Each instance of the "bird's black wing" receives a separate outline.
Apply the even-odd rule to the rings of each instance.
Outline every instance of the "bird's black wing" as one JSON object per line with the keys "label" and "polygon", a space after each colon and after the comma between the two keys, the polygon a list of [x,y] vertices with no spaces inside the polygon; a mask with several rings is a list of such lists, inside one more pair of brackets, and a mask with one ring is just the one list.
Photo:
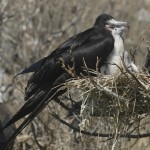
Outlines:
{"label": "bird's black wing", "polygon": [[74,36],[73,36],[66,41],[62,44],[47,57],[45,57],[38,61],[34,63],[30,66],[24,69],[15,76],[14,78],[18,76],[19,75],[28,73],[37,71],[42,65],[43,64],[45,60],[52,58],[66,51],[66,50],[73,49],[79,46],[85,42],[90,36],[92,32],[91,33],[92,29],[93,28],[89,29]]}
{"label": "bird's black wing", "polygon": [[91,28],[87,30],[76,35],[74,35],[74,36],[70,38],[59,46],[58,48],[49,55],[51,59],[52,58],[53,58],[61,54],[62,53],[67,52],[65,51],[73,50],[77,47],[78,47],[88,40],[91,36],[93,33],[93,28]]}

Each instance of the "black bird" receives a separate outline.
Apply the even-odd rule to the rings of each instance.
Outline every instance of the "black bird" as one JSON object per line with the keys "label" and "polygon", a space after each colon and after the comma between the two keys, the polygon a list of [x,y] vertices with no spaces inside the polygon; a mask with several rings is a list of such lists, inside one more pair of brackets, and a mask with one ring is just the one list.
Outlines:
{"label": "black bird", "polygon": [[[5,128],[23,117],[30,114],[27,121],[23,124],[28,124],[32,119],[29,118],[34,118],[52,99],[56,99],[57,97],[65,92],[65,90],[55,93],[62,83],[71,78],[77,75],[78,76],[82,74],[86,75],[86,74],[83,68],[85,64],[88,68],[96,70],[97,58],[98,56],[99,62],[98,67],[100,72],[101,67],[107,62],[107,59],[114,47],[114,39],[111,33],[111,29],[115,27],[127,27],[129,26],[127,22],[121,22],[117,21],[111,16],[107,14],[102,14],[97,18],[93,27],[70,38],[62,44],[48,56],[40,60],[18,74],[22,74],[32,72],[34,72],[28,82],[27,86],[25,90],[25,99],[26,103],[22,107],[13,117],[7,124],[4,128]],[[69,66],[75,68],[71,70],[74,73],[70,73],[64,69],[63,64],[67,67]],[[21,127],[24,128],[24,125]]]}

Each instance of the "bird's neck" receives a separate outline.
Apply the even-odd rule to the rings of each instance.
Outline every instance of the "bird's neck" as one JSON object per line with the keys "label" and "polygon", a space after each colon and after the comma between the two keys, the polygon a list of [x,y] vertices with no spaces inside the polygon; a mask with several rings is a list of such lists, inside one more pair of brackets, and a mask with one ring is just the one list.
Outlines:
{"label": "bird's neck", "polygon": [[115,41],[119,41],[117,40],[122,41],[123,41],[122,37],[120,35],[116,35],[114,36],[113,36]]}
{"label": "bird's neck", "polygon": [[114,36],[114,53],[119,55],[122,56],[122,54],[124,51],[124,45],[122,37],[118,35]]}

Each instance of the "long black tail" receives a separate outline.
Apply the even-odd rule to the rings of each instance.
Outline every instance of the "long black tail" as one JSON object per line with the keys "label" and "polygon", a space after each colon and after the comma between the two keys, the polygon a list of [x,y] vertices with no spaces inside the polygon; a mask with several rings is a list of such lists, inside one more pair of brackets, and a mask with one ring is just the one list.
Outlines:
{"label": "long black tail", "polygon": [[[7,149],[12,140],[14,140],[17,135],[33,120],[46,106],[52,99],[50,98],[52,94],[52,93],[50,90],[45,97],[44,96],[43,100],[39,101],[41,102],[37,104],[37,107],[36,105],[30,114],[23,122],[16,130],[13,135],[12,135],[8,141],[8,142],[4,148],[5,149]],[[11,122],[16,122],[13,120],[17,120],[16,119],[21,112],[22,114],[21,110],[22,110],[24,106],[18,111],[18,112],[6,125],[3,129],[3,130],[11,124],[13,123]]]}
{"label": "long black tail", "polygon": [[[26,100],[26,102],[20,109],[11,119],[3,128],[3,130],[12,124],[24,117],[34,111],[34,110],[42,100],[45,96],[47,92],[48,91],[45,91],[45,95],[43,94],[37,97],[34,97],[34,100],[33,98],[28,100],[27,102]],[[47,101],[47,99],[44,100]]]}
{"label": "long black tail", "polygon": [[33,112],[34,112],[34,110],[38,109],[39,106],[39,110],[42,105],[46,106],[43,104],[46,103],[48,101],[58,97],[58,96],[62,95],[65,91],[65,89],[63,90],[58,90],[66,80],[70,78],[70,76],[66,73],[63,74],[54,82],[53,86],[52,86],[48,84],[44,85],[42,89],[42,87],[35,92],[37,93],[34,93],[34,96],[30,97],[22,107],[12,118],[3,128],[3,130],[20,119]]}

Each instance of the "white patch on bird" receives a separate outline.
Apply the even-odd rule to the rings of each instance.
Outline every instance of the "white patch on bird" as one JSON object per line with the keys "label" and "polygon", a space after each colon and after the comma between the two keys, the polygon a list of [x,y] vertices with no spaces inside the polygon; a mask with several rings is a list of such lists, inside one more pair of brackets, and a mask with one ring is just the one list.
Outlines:
{"label": "white patch on bird", "polygon": [[114,48],[111,53],[108,57],[106,65],[104,65],[101,69],[102,73],[105,74],[110,75],[118,73],[120,69],[118,68],[122,66],[122,62],[121,58],[123,57],[124,51],[124,45],[122,37],[121,37],[123,33],[124,29],[124,27],[119,27],[121,28],[116,28],[112,29],[112,33],[114,40]]}
{"label": "white patch on bird", "polygon": [[109,75],[118,74],[120,72],[120,68],[123,68],[122,59],[122,57],[124,61],[126,66],[130,71],[135,72],[139,72],[139,69],[138,68],[134,63],[129,57],[129,55],[127,51],[125,51],[124,44],[122,37],[123,32],[125,28],[123,27],[118,28],[110,29],[110,30],[112,33],[112,35],[114,39],[114,48],[111,53],[108,57],[106,64],[101,67],[101,73],[105,75]]}

